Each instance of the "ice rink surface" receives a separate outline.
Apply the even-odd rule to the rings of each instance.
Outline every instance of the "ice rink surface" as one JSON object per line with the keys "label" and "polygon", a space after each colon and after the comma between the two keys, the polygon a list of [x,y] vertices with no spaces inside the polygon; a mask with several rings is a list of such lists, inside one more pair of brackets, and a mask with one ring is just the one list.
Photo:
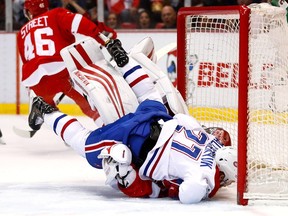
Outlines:
{"label": "ice rink surface", "polygon": [[[187,215],[192,216],[204,215],[221,216],[246,216],[255,215],[260,216],[273,215],[287,215],[288,209],[285,205],[279,205],[255,204],[247,206],[240,206],[236,204],[236,184],[220,189],[215,198],[193,205],[184,205],[175,200],[167,198],[157,199],[151,199],[129,198],[117,191],[104,184],[105,178],[103,171],[92,168],[85,159],[79,156],[70,148],[64,145],[63,141],[44,125],[32,138],[23,138],[16,135],[12,130],[13,126],[24,129],[29,129],[27,122],[27,116],[5,115],[0,115],[0,128],[3,134],[2,138],[6,143],[6,145],[0,145],[0,215],[7,216],[13,215],[38,216],[55,215],[60,216],[69,215],[122,216],[172,215],[183,216]],[[86,117],[77,117],[84,125],[92,129],[94,126],[90,119]]]}

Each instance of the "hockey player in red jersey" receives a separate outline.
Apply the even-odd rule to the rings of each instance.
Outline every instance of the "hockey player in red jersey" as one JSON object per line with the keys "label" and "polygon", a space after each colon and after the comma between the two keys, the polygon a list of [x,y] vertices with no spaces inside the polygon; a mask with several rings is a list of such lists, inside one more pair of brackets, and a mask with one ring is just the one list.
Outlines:
{"label": "hockey player in red jersey", "polygon": [[[101,44],[105,46],[109,52],[123,52],[118,55],[118,60],[117,64],[127,59],[126,55],[123,51],[120,40],[116,39],[117,35],[115,31],[101,23],[98,26],[88,19],[79,14],[75,14],[63,8],[57,8],[50,10],[48,0],[25,0],[24,5],[24,14],[30,21],[20,29],[17,37],[18,49],[23,63],[22,70],[22,84],[26,87],[34,91],[36,95],[43,97],[46,102],[55,107],[54,97],[57,93],[61,92],[76,102],[84,113],[95,120],[99,117],[98,111],[92,111],[89,104],[84,97],[77,92],[73,87],[70,81],[69,74],[60,55],[61,49],[75,42],[77,36],[84,35],[89,36],[95,39]],[[111,34],[112,38],[107,44],[99,36],[99,32]]]}
{"label": "hockey player in red jersey", "polygon": [[[204,199],[214,196],[220,187],[228,184],[236,180],[237,159],[235,149],[223,145],[231,145],[229,133],[217,127],[212,130],[206,130],[191,116],[179,113],[172,117],[168,113],[161,96],[145,71],[133,58],[129,58],[129,62],[119,69],[123,76],[134,92],[139,102],[137,110],[124,116],[112,123],[92,131],[83,127],[76,119],[66,115],[54,108],[38,97],[33,100],[32,113],[28,118],[37,125],[37,117],[43,120],[57,134],[80,155],[86,158],[89,164],[95,168],[104,169],[107,178],[106,183],[112,186],[116,185],[125,194],[131,197],[167,197],[178,198],[183,204],[197,203]],[[217,135],[209,134],[217,131]]]}

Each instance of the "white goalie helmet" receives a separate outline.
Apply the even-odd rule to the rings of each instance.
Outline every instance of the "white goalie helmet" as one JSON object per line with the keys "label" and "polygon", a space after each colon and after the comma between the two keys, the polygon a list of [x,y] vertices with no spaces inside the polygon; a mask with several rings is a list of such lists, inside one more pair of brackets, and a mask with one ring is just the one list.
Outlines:
{"label": "white goalie helmet", "polygon": [[227,147],[223,147],[219,149],[216,151],[216,155],[215,157],[216,163],[220,171],[220,184],[221,186],[225,186],[230,184],[233,182],[237,181],[237,151],[234,147],[228,146]]}

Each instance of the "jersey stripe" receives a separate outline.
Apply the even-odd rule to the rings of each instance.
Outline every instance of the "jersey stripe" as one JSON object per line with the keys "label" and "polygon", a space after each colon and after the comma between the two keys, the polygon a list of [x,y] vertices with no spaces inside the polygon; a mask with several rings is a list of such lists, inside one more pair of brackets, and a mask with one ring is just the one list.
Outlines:
{"label": "jersey stripe", "polygon": [[62,139],[64,140],[64,133],[67,127],[74,122],[78,121],[74,118],[72,119],[71,119],[65,123],[61,130],[61,134],[60,134]]}
{"label": "jersey stripe", "polygon": [[111,141],[107,140],[104,140],[97,143],[87,144],[86,144],[85,148],[85,152],[88,153],[97,151],[104,148],[105,147],[112,146],[117,143],[118,142],[116,142],[112,140]]}
{"label": "jersey stripe", "polygon": [[150,77],[146,74],[144,75],[143,75],[134,80],[133,82],[129,83],[129,86],[132,88],[133,87],[143,80],[147,78],[148,78]]}
{"label": "jersey stripe", "polygon": [[[160,160],[163,154],[167,147],[167,146],[173,135],[173,133],[169,138],[164,144],[159,154],[158,153],[160,148],[158,148],[154,151],[153,155],[149,160],[146,166],[145,167],[143,174],[148,177],[153,178],[153,175],[156,168],[159,163]],[[151,170],[149,171],[148,171],[149,169]],[[151,167],[151,169],[149,168]]]}
{"label": "jersey stripe", "polygon": [[75,14],[75,16],[73,20],[71,28],[71,32],[74,34],[78,32],[78,30],[82,17],[83,16],[79,14]]}
{"label": "jersey stripe", "polygon": [[132,68],[126,72],[125,73],[123,77],[124,77],[125,80],[126,78],[137,70],[141,68],[141,67],[142,66],[138,65]]}
{"label": "jersey stripe", "polygon": [[65,62],[50,62],[52,63],[48,63],[40,64],[38,68],[28,77],[24,80],[22,80],[22,84],[25,86],[33,86],[39,83],[39,82],[43,76],[48,75],[48,76],[56,74],[65,69],[66,67],[64,63]]}

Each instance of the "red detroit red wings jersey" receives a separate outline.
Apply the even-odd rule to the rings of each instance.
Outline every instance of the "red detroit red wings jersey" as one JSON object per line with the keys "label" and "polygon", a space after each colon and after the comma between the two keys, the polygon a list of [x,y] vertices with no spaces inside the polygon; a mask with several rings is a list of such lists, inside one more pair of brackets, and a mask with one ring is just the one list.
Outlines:
{"label": "red detroit red wings jersey", "polygon": [[33,86],[37,84],[44,75],[53,75],[65,69],[65,65],[60,55],[60,51],[65,47],[75,42],[75,34],[77,33],[95,38],[101,44],[105,43],[98,37],[99,31],[105,30],[103,26],[100,26],[101,29],[91,21],[79,14],[75,14],[63,8],[56,8],[40,15],[36,17],[23,26],[19,32],[17,38],[18,47],[23,64],[22,71],[22,83],[26,86]]}

